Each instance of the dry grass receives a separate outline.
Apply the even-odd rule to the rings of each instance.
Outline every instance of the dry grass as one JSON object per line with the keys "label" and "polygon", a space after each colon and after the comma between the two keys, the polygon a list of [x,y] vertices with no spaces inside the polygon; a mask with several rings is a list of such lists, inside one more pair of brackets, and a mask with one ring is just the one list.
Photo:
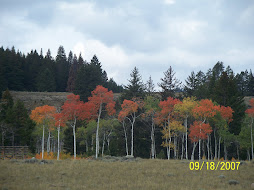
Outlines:
{"label": "dry grass", "polygon": [[[193,189],[197,190],[206,189],[204,190],[219,189],[223,190],[232,189],[250,189],[251,183],[254,183],[254,162],[247,162],[247,164],[241,165],[238,171],[208,171],[204,168],[200,171],[191,171],[189,168],[189,162],[185,161],[165,160],[143,160],[136,162],[109,162],[99,161],[79,160],[75,161],[71,160],[57,161],[52,161],[53,164],[24,163],[23,161],[16,162],[8,160],[0,160],[0,189],[19,189],[23,190],[32,189],[87,189],[91,190],[96,189],[142,189],[148,190],[152,189],[156,190],[169,189]],[[229,185],[228,181],[232,179],[237,180],[241,183],[237,185]],[[218,175],[224,175],[226,178],[219,178]]]}

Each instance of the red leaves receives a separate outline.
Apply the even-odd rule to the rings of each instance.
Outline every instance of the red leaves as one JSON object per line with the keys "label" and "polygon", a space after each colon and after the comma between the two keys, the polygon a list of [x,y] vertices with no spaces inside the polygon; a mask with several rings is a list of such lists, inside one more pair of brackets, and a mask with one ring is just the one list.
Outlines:
{"label": "red leaves", "polygon": [[85,104],[89,104],[91,105],[87,105],[87,108],[91,109],[90,112],[91,116],[98,113],[100,108],[104,105],[102,104],[106,104],[106,109],[109,115],[113,115],[115,112],[115,103],[113,99],[113,93],[112,91],[108,91],[108,89],[103,87],[104,86],[98,85],[95,90],[91,92],[92,96],[88,98],[89,102]]}
{"label": "red leaves", "polygon": [[207,99],[202,99],[204,100],[201,100],[197,106],[192,110],[193,112],[194,117],[198,119],[203,120],[203,122],[208,118],[209,118],[213,117],[216,113],[216,109],[217,109],[214,105],[212,101]]}
{"label": "red leaves", "polygon": [[63,116],[65,120],[74,120],[75,118],[78,119],[84,119],[85,114],[84,113],[86,110],[83,102],[81,100],[80,102],[80,97],[81,96],[72,94],[67,96],[67,100],[66,101],[62,107],[62,116]]}
{"label": "red leaves", "polygon": [[119,114],[118,116],[118,120],[121,121],[123,121],[125,117],[133,113],[137,112],[139,107],[138,103],[135,102],[130,100],[124,100],[122,106],[121,104],[122,109]]}
{"label": "red leaves", "polygon": [[63,114],[61,113],[57,113],[55,115],[54,113],[55,122],[55,126],[57,127],[61,127],[59,126],[64,127],[65,127],[66,123],[66,121]]}
{"label": "red leaves", "polygon": [[162,100],[159,104],[160,109],[161,107],[161,115],[166,116],[173,112],[174,108],[175,105],[180,103],[182,102],[178,99],[175,99],[171,97],[168,97],[167,100],[163,101]]}
{"label": "red leaves", "polygon": [[231,107],[227,106],[229,107],[220,106],[220,109],[219,110],[222,117],[224,119],[229,122],[233,121],[232,116],[233,118],[233,112],[234,112]]}
{"label": "red leaves", "polygon": [[250,103],[251,108],[250,108],[245,111],[248,115],[250,117],[254,118],[254,98],[253,98],[249,101]]}
{"label": "red leaves", "polygon": [[204,139],[203,140],[208,138],[208,133],[209,135],[212,131],[212,129],[210,125],[208,124],[206,124],[200,121],[194,121],[193,125],[190,125],[190,130],[189,128],[190,132],[189,137],[190,137],[192,142],[196,142],[200,139]]}

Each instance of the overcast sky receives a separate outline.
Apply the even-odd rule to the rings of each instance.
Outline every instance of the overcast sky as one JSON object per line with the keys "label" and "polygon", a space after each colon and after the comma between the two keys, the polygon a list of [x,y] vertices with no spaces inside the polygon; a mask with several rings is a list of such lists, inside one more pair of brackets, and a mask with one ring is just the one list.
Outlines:
{"label": "overcast sky", "polygon": [[118,84],[127,84],[131,71],[136,65],[141,74],[145,83],[151,75],[156,85],[170,65],[176,73],[176,77],[183,82],[190,75],[191,71],[206,71],[219,61],[224,62],[225,66],[230,65],[235,73],[248,69],[254,70],[254,0],[248,0],[122,0],[92,0],[88,1],[82,0],[63,1],[59,0],[0,0],[0,45],[5,48],[14,46],[26,55],[32,49],[39,51],[42,47],[44,55],[49,48],[55,58],[59,46],[63,45],[68,56],[70,50],[77,54],[81,52],[84,59],[90,61],[93,55],[97,55],[109,77],[113,77]]}

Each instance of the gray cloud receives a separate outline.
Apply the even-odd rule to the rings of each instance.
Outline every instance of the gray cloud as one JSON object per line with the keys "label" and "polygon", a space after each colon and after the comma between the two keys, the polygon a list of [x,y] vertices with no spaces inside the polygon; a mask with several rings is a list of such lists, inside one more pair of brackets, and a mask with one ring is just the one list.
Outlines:
{"label": "gray cloud", "polygon": [[45,53],[49,47],[55,57],[59,45],[63,45],[67,51],[74,50],[77,54],[81,51],[85,59],[90,60],[93,54],[97,54],[104,68],[110,77],[114,77],[117,82],[126,84],[130,73],[134,66],[138,67],[145,82],[151,74],[155,83],[158,83],[163,74],[171,65],[176,72],[176,76],[180,78],[183,82],[191,72],[201,70],[205,71],[213,66],[218,61],[223,61],[226,66],[230,65],[236,73],[246,69],[253,69],[254,35],[254,1],[228,1],[222,0],[208,1],[186,0],[182,1],[174,0],[155,0],[147,1],[143,0],[117,1],[110,0],[106,1],[100,1],[96,0],[86,1],[77,0],[73,1],[50,0],[42,1],[27,0],[23,1],[15,0],[2,0],[0,8],[0,45],[7,47],[13,46],[26,53],[33,49],[43,48]]}

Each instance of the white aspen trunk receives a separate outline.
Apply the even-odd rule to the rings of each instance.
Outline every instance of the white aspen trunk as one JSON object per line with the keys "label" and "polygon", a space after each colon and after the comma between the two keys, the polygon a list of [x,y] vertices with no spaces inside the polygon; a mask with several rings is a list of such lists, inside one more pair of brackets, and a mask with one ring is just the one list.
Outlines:
{"label": "white aspen trunk", "polygon": [[252,160],[254,160],[254,156],[253,143],[253,119],[252,117],[251,128],[251,148]]}
{"label": "white aspen trunk", "polygon": [[209,139],[210,148],[210,152],[209,150],[210,154],[210,159],[213,160],[213,155],[214,155],[212,151],[212,142],[211,135],[209,135],[210,141]]}
{"label": "white aspen trunk", "polygon": [[86,142],[86,153],[88,153],[89,149],[88,144],[87,138],[85,142]]}
{"label": "white aspen trunk", "polygon": [[154,140],[155,142],[154,133],[154,122],[152,117],[152,126],[151,130],[152,128],[151,133],[151,156],[153,160],[155,157],[155,144]]}
{"label": "white aspen trunk", "polygon": [[225,143],[225,138],[224,140],[224,156],[225,158],[223,159],[227,160],[227,151]]}
{"label": "white aspen trunk", "polygon": [[247,150],[247,157],[250,162],[250,152],[248,148]]}
{"label": "white aspen trunk", "polygon": [[131,156],[134,156],[133,151],[134,153],[134,130],[135,116],[135,111],[134,114],[132,125],[132,134],[131,147]]}
{"label": "white aspen trunk", "polygon": [[102,108],[102,104],[100,104],[99,112],[98,117],[97,123],[96,136],[96,160],[98,158],[99,150],[99,125],[100,119]]}
{"label": "white aspen trunk", "polygon": [[221,137],[219,137],[219,141],[218,146],[219,146],[218,151],[218,159],[220,159],[220,155],[221,145],[220,141],[221,143]]}
{"label": "white aspen trunk", "polygon": [[76,116],[74,119],[74,123],[72,127],[73,127],[73,131],[74,143],[74,159],[76,159],[76,135],[75,131],[76,121]]}
{"label": "white aspen trunk", "polygon": [[218,159],[217,154],[217,141],[216,134],[216,130],[214,128],[214,135],[215,149],[215,154],[214,158],[217,159]]}
{"label": "white aspen trunk", "polygon": [[187,121],[187,116],[184,121],[184,125],[186,129],[185,137],[186,139],[185,138],[186,141],[185,148],[186,160],[188,160],[188,134]]}
{"label": "white aspen trunk", "polygon": [[60,124],[57,129],[58,133],[58,147],[57,156],[57,160],[59,160],[60,154]]}
{"label": "white aspen trunk", "polygon": [[199,160],[201,160],[201,139],[199,139]]}
{"label": "white aspen trunk", "polygon": [[209,162],[210,156],[210,145],[209,147],[210,143],[209,145],[209,139],[210,135],[209,134],[207,141],[207,148],[208,160]]}
{"label": "white aspen trunk", "polygon": [[170,159],[171,155],[170,156],[171,151],[170,153],[171,149],[171,146],[170,148],[171,144],[171,136],[170,125],[170,121],[168,117],[168,124],[169,138],[169,146],[168,155],[168,159]]}
{"label": "white aspen trunk", "polygon": [[127,132],[124,124],[125,124],[124,120],[122,124],[124,125],[122,125],[124,130],[125,140],[126,154],[127,157],[128,155],[128,145]]}
{"label": "white aspen trunk", "polygon": [[108,137],[107,142],[108,153],[110,154],[110,139]]}
{"label": "white aspen trunk", "polygon": [[175,134],[174,137],[174,159],[177,159],[177,138]]}
{"label": "white aspen trunk", "polygon": [[45,126],[43,124],[43,131],[42,144],[42,159],[44,159],[44,130]]}
{"label": "white aspen trunk", "polygon": [[103,141],[102,150],[102,158],[104,156],[104,152],[105,142],[105,131],[104,133]]}
{"label": "white aspen trunk", "polygon": [[193,147],[191,158],[191,160],[194,160],[194,156],[196,145],[197,147],[197,142],[194,142]]}
{"label": "white aspen trunk", "polygon": [[183,160],[184,154],[184,135],[183,133],[182,137],[181,150],[182,148],[181,155],[181,160]]}
{"label": "white aspen trunk", "polygon": [[47,152],[49,155],[50,149],[50,129],[49,131],[47,143]]}

